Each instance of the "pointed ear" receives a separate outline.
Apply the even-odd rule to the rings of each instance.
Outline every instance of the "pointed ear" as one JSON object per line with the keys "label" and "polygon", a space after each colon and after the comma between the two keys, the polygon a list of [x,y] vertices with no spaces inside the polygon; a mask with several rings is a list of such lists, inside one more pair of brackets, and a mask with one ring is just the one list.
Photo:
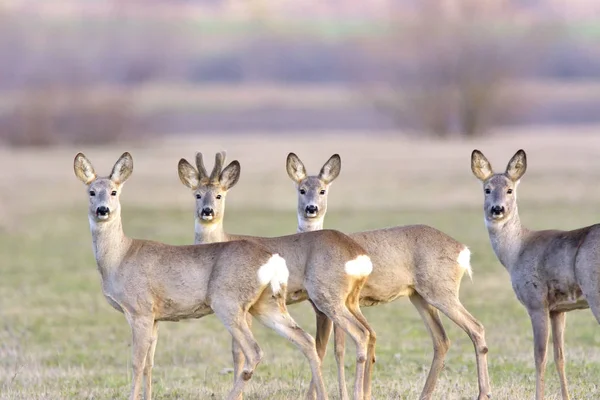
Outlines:
{"label": "pointed ear", "polygon": [[221,186],[226,190],[228,190],[234,186],[238,181],[240,176],[241,170],[240,163],[236,160],[234,160],[224,169],[220,175],[219,181]]}
{"label": "pointed ear", "polygon": [[294,181],[298,183],[305,179],[307,175],[306,174],[306,170],[303,164],[296,154],[290,152],[287,157],[286,164],[286,169],[289,177]]}
{"label": "pointed ear", "polygon": [[111,173],[109,178],[114,182],[120,184],[124,183],[128,179],[132,173],[133,169],[133,160],[131,154],[125,151],[117,161],[114,166]]}
{"label": "pointed ear", "polygon": [[492,166],[484,155],[480,151],[475,149],[472,153],[471,158],[471,168],[473,173],[479,180],[484,181],[494,174],[493,173]]}
{"label": "pointed ear", "polygon": [[208,174],[204,165],[203,160],[203,156],[201,152],[197,152],[196,155],[196,164],[198,176],[198,180],[200,180],[208,178]]}
{"label": "pointed ear", "polygon": [[323,181],[328,184],[332,182],[339,174],[341,170],[341,157],[337,154],[333,154],[329,159],[323,166],[319,174],[319,178]]}
{"label": "pointed ear", "polygon": [[178,164],[178,175],[182,183],[189,188],[194,190],[198,187],[200,179],[199,172],[186,160],[182,158]]}
{"label": "pointed ear", "polygon": [[77,178],[87,185],[96,179],[96,174],[94,169],[90,161],[86,157],[83,153],[79,153],[75,156],[74,163],[74,171]]}
{"label": "pointed ear", "polygon": [[527,168],[527,162],[525,150],[519,149],[511,159],[508,164],[506,170],[506,175],[514,182],[518,181],[525,173]]}

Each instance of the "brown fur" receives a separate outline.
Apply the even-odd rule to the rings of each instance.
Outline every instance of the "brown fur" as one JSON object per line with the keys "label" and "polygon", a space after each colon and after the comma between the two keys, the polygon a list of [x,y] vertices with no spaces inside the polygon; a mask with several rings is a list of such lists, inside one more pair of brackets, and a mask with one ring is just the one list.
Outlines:
{"label": "brown fur", "polygon": [[[491,394],[487,365],[487,348],[483,325],[466,310],[459,300],[460,283],[466,269],[457,262],[460,253],[467,247],[435,228],[423,225],[413,225],[388,228],[348,234],[349,236],[362,246],[370,256],[373,264],[373,270],[361,292],[360,302],[363,307],[386,303],[407,295],[420,314],[432,338],[434,350],[434,354],[429,374],[419,399],[430,399],[434,390],[437,379],[443,367],[444,358],[450,344],[440,319],[438,310],[441,311],[466,332],[474,344],[478,369],[479,399],[487,399]],[[326,210],[320,211],[316,218],[308,218],[302,205],[317,201],[326,202],[326,195],[317,195],[318,191],[326,184],[328,189],[332,180],[324,181],[321,176],[308,176],[299,159],[292,152],[288,158],[288,171],[298,169],[304,171],[302,176],[289,176],[295,181],[297,189],[306,188],[304,194],[298,190],[298,211],[299,231],[321,229]],[[343,333],[334,327],[336,360],[338,364],[338,375],[343,376],[344,340]],[[326,346],[326,342],[319,340],[320,334],[318,330],[316,339],[318,345]],[[320,355],[325,349],[317,349]],[[341,163],[338,159],[338,170]],[[346,396],[343,392],[340,397]]]}
{"label": "brown fur", "polygon": [[[536,400],[544,399],[544,375],[546,363],[546,352],[550,321],[553,335],[554,357],[561,386],[562,399],[569,399],[566,376],[564,369],[564,333],[567,311],[590,308],[600,324],[600,240],[600,224],[570,231],[551,230],[537,231],[529,230],[521,225],[516,199],[518,182],[527,170],[527,159],[524,151],[520,150],[511,158],[504,173],[494,174],[491,164],[480,151],[474,149],[471,159],[472,170],[476,177],[482,181],[484,190],[484,215],[492,246],[499,260],[509,272],[513,288],[518,299],[525,307],[530,315],[534,337],[534,354],[536,369]],[[496,214],[491,210],[500,206],[503,212]]]}
{"label": "brown fur", "polygon": [[[223,181],[223,174],[229,169],[240,165],[235,160],[223,170],[220,181],[193,187],[194,177],[183,183],[194,190],[195,195],[200,194],[201,198],[196,201],[196,243],[207,243],[245,239],[258,243],[278,253],[285,258],[290,272],[287,302],[289,304],[309,299],[318,315],[326,315],[344,330],[349,333],[357,345],[357,378],[355,384],[355,398],[362,399],[363,393],[371,391],[362,385],[368,381],[364,377],[370,370],[366,359],[374,359],[375,343],[375,334],[361,313],[357,296],[366,279],[348,275],[345,271],[345,264],[367,253],[361,246],[340,232],[331,230],[305,233],[272,238],[266,238],[228,234],[223,230],[224,201],[226,190]],[[215,218],[209,221],[202,220],[200,210],[207,206],[214,207]],[[191,165],[182,159],[179,163],[180,176],[193,175],[189,170]],[[326,331],[319,340],[326,341],[331,330],[331,322],[321,328]],[[235,370],[239,371],[240,355],[234,351]],[[310,382],[309,397],[314,396],[314,382]],[[229,172],[228,182],[234,179]],[[326,171],[328,177],[335,171]],[[215,199],[217,195],[222,196],[220,200]],[[321,360],[325,352],[319,354]],[[346,382],[340,382],[344,387]]]}
{"label": "brown fur", "polygon": [[[133,159],[125,152],[117,162],[109,178],[98,178],[91,164],[80,152],[74,160],[75,175],[86,184],[90,202],[88,216],[92,233],[94,253],[102,280],[103,293],[111,306],[125,315],[131,327],[133,340],[132,351],[133,378],[130,399],[137,399],[140,395],[143,377],[145,381],[145,399],[151,399],[151,373],[158,334],[158,322],[202,317],[214,312],[226,327],[245,356],[245,365],[227,399],[237,399],[263,355],[247,324],[249,312],[287,338],[291,331],[296,335],[292,341],[301,349],[310,362],[314,380],[319,387],[319,393],[324,392],[318,357],[314,348],[314,340],[297,326],[277,297],[285,296],[285,282],[281,282],[283,293],[273,293],[271,284],[259,281],[258,272],[274,255],[261,245],[247,241],[202,245],[174,246],[152,241],[127,238],[123,233],[119,198],[122,185],[133,171]],[[285,264],[278,264],[281,270]]]}

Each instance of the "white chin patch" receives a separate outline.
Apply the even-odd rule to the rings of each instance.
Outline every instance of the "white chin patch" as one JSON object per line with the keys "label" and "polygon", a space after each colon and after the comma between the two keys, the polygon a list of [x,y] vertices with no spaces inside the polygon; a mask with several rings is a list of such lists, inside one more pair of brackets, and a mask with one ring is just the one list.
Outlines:
{"label": "white chin patch", "polygon": [[315,213],[307,212],[306,215],[306,217],[311,218],[315,218],[317,217],[317,213]]}
{"label": "white chin patch", "polygon": [[104,215],[98,214],[97,217],[98,220],[106,220],[110,217],[109,216],[108,214]]}
{"label": "white chin patch", "polygon": [[201,218],[202,220],[207,221],[212,221],[214,217],[211,215],[202,215]]}

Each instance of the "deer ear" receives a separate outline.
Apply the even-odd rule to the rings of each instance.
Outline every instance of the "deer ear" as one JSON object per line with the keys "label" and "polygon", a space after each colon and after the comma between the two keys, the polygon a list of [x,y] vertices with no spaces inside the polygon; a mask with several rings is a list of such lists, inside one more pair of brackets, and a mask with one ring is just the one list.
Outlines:
{"label": "deer ear", "polygon": [[238,181],[240,176],[241,170],[240,164],[237,160],[233,160],[221,173],[219,179],[221,187],[227,190],[231,189]]}
{"label": "deer ear", "polygon": [[132,173],[133,169],[133,160],[131,154],[125,151],[117,161],[114,166],[110,175],[110,179],[114,182],[120,184],[124,183],[128,179]]}
{"label": "deer ear", "polygon": [[199,172],[186,160],[182,158],[178,164],[178,175],[182,183],[189,188],[194,190],[198,187],[200,179]]}
{"label": "deer ear", "polygon": [[95,172],[94,168],[91,163],[86,157],[83,153],[79,153],[75,156],[74,163],[74,171],[77,178],[87,185],[88,184],[95,180],[97,176]]}
{"label": "deer ear", "polygon": [[471,160],[471,168],[473,173],[479,180],[484,181],[488,179],[493,173],[492,167],[490,163],[481,151],[475,149],[472,153]]}
{"label": "deer ear", "polygon": [[287,157],[286,164],[286,169],[289,177],[294,181],[298,183],[305,179],[307,175],[306,174],[306,170],[303,164],[296,154],[290,152]]}
{"label": "deer ear", "polygon": [[341,170],[341,157],[337,154],[333,154],[329,159],[323,166],[319,174],[319,178],[323,181],[328,184],[332,182],[333,180],[337,178]]}
{"label": "deer ear", "polygon": [[513,182],[517,182],[525,173],[527,168],[527,162],[525,150],[519,149],[511,159],[508,164],[506,170],[506,174]]}

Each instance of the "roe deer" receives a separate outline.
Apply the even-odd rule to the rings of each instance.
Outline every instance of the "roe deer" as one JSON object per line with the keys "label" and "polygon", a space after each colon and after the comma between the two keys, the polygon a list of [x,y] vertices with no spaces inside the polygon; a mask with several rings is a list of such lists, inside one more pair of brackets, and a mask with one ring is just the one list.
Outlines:
{"label": "roe deer", "polygon": [[97,177],[92,165],[84,155],[79,152],[74,159],[74,173],[87,187],[89,202],[88,215],[93,241],[93,249],[101,277],[104,296],[112,307],[124,314],[132,330],[132,385],[130,399],[139,399],[143,377],[145,377],[145,399],[151,399],[151,374],[158,335],[158,322],[202,317],[214,312],[231,334],[236,344],[244,354],[246,362],[227,399],[237,399],[263,355],[246,322],[249,313],[299,347],[309,361],[318,392],[323,399],[326,394],[320,371],[320,361],[315,349],[314,339],[300,328],[288,313],[285,304],[286,289],[289,273],[284,259],[257,244],[246,241],[205,245],[173,246],[157,242],[128,238],[122,230],[120,195],[124,183],[132,173],[133,161],[130,153],[124,153],[116,163],[108,177]]}
{"label": "roe deer", "polygon": [[[245,239],[261,244],[285,258],[290,272],[288,287],[287,303],[291,304],[309,299],[317,314],[327,316],[319,320],[331,321],[351,336],[357,347],[356,379],[354,389],[354,399],[364,399],[364,393],[370,392],[370,388],[363,386],[371,370],[370,366],[374,357],[376,337],[360,310],[358,300],[360,291],[372,269],[370,260],[365,251],[355,242],[340,232],[331,230],[268,238],[227,234],[223,228],[223,221],[226,193],[237,182],[240,174],[240,165],[238,161],[233,161],[224,169],[225,153],[216,153],[214,168],[209,176],[203,164],[201,152],[196,154],[196,169],[184,159],[180,160],[178,166],[179,176],[183,184],[191,189],[196,197],[195,218],[195,243],[225,242],[234,240]],[[234,345],[233,351],[235,376],[238,375],[244,354]],[[323,333],[318,339],[327,341],[331,330],[331,323],[322,329]],[[315,382],[311,382],[307,397],[314,397]],[[338,383],[345,387],[345,380]],[[325,352],[319,354],[321,361]]]}
{"label": "roe deer", "polygon": [[[487,348],[483,325],[468,312],[458,299],[461,280],[466,271],[471,277],[470,252],[466,246],[440,231],[425,225],[413,225],[387,228],[348,234],[368,252],[373,264],[373,270],[361,292],[360,305],[371,306],[390,302],[406,295],[419,313],[432,339],[434,353],[432,363],[420,399],[431,399],[436,382],[444,364],[444,359],[450,344],[439,315],[438,309],[467,333],[474,345],[476,357],[479,390],[478,399],[488,399],[491,395],[487,364]],[[298,203],[298,232],[321,229],[327,208],[328,188],[341,171],[341,158],[336,153],[326,162],[317,176],[308,176],[304,165],[294,153],[290,153],[287,158],[286,167],[288,175],[296,184]],[[345,334],[335,327],[334,332],[335,353],[340,379],[344,378]],[[319,320],[316,337],[318,354],[324,353],[327,342],[320,339],[321,335],[319,328],[328,324]],[[345,399],[346,394],[341,391],[340,396]]]}
{"label": "roe deer", "polygon": [[479,150],[473,150],[471,158],[471,168],[474,175],[483,183],[485,224],[488,231],[492,247],[498,259],[510,274],[513,289],[518,299],[526,308],[532,324],[536,373],[536,400],[544,399],[544,376],[546,364],[546,352],[549,335],[549,321],[552,328],[555,363],[560,382],[562,398],[568,400],[569,396],[564,366],[564,334],[567,311],[590,308],[597,321],[600,322],[600,225],[598,224],[571,231],[552,230],[534,231],[521,226],[517,204],[517,187],[527,168],[526,152],[520,150],[512,157],[503,173],[494,173],[491,164]]}

